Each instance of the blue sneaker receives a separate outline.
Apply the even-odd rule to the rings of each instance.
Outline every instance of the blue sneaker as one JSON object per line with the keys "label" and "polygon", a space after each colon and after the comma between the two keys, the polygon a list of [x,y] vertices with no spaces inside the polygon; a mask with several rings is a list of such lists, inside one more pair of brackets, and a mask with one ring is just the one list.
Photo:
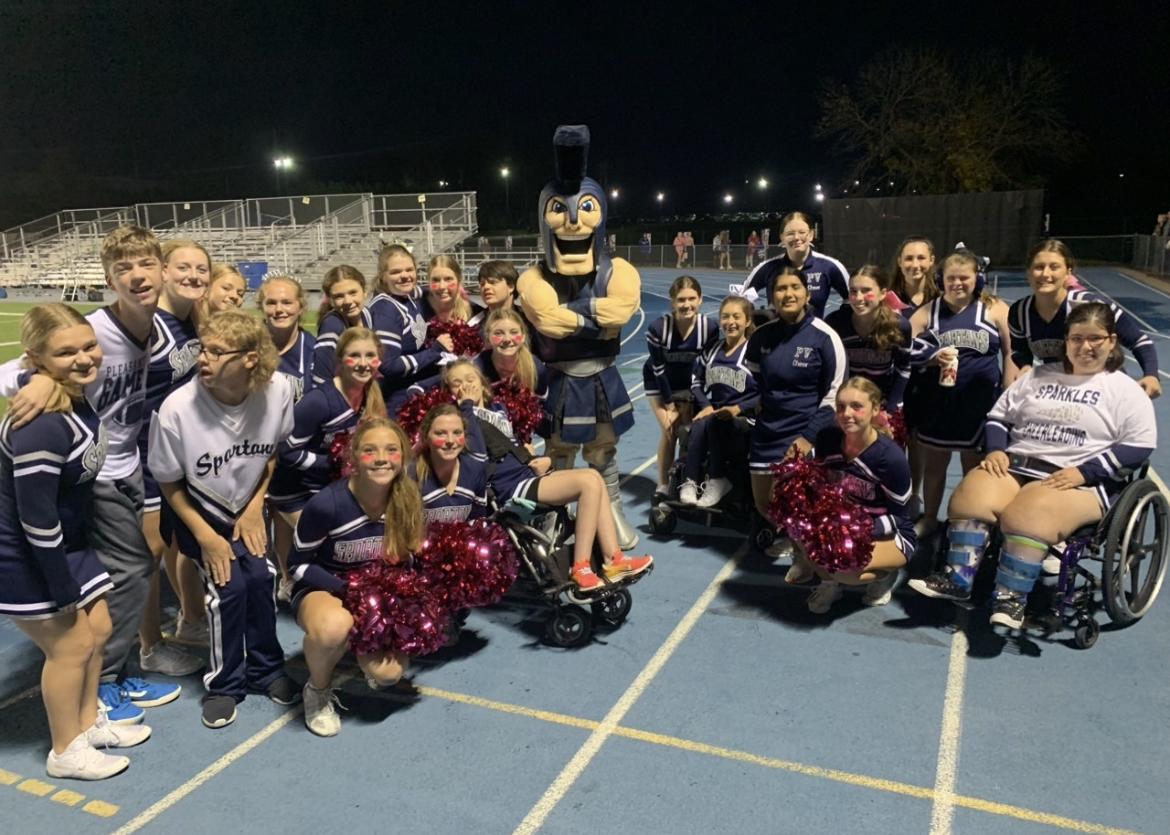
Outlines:
{"label": "blue sneaker", "polygon": [[177,684],[163,684],[151,683],[139,678],[125,678],[121,683],[121,687],[129,696],[132,703],[141,708],[146,708],[160,706],[171,702],[177,699],[181,692],[181,686]]}
{"label": "blue sneaker", "polygon": [[98,699],[101,706],[106,712],[108,721],[114,724],[137,724],[142,722],[144,715],[143,709],[132,702],[130,696],[122,686],[113,682],[99,684],[98,691]]}

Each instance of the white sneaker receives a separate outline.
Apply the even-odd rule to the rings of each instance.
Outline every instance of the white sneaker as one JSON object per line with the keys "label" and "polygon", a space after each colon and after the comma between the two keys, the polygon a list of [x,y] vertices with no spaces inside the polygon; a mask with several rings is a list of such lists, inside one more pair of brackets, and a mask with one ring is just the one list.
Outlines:
{"label": "white sneaker", "polygon": [[92,748],[124,748],[133,747],[146,741],[152,734],[151,727],[144,725],[117,725],[110,722],[105,710],[99,709],[95,724],[85,732],[85,736]]}
{"label": "white sneaker", "polygon": [[686,480],[680,488],[679,497],[679,501],[684,504],[693,505],[697,504],[698,500],[698,486],[693,480]]}
{"label": "white sneaker", "polygon": [[340,718],[336,708],[341,707],[333,687],[318,690],[307,682],[303,690],[304,717],[306,726],[315,735],[326,737],[337,735],[340,730]]}
{"label": "white sneaker", "polygon": [[786,584],[800,584],[807,583],[814,579],[816,575],[813,565],[807,557],[793,549],[793,561],[791,566],[786,574],[784,579]]}
{"label": "white sneaker", "polygon": [[820,584],[814,588],[808,599],[807,604],[809,611],[815,614],[824,614],[829,611],[833,603],[843,597],[843,591],[839,582],[822,580]]}
{"label": "white sneaker", "polygon": [[209,644],[209,627],[205,616],[198,621],[192,623],[184,620],[181,612],[175,623],[175,638],[180,641],[193,644]]}
{"label": "white sneaker", "polygon": [[886,572],[886,576],[867,585],[862,600],[865,605],[874,606],[882,606],[888,604],[892,598],[892,594],[897,584],[899,574],[899,570],[891,570]]}
{"label": "white sneaker", "polygon": [[193,674],[205,666],[205,661],[163,640],[154,645],[149,652],[140,649],[140,665],[142,670],[177,677]]}
{"label": "white sneaker", "polygon": [[725,496],[732,491],[732,484],[727,478],[717,478],[715,479],[709,479],[705,484],[701,497],[696,504],[700,507],[710,507],[714,506]]}
{"label": "white sneaker", "polygon": [[1067,543],[1063,541],[1054,544],[1050,546],[1048,551],[1042,562],[1042,573],[1049,575],[1058,576],[1060,573],[1062,565],[1062,557]]}
{"label": "white sneaker", "polygon": [[128,768],[130,761],[127,757],[111,755],[97,750],[89,742],[85,732],[75,738],[60,756],[50,750],[46,763],[46,772],[50,777],[89,780],[99,780],[108,778],[120,773]]}
{"label": "white sneaker", "polygon": [[795,552],[792,540],[786,537],[781,537],[776,539],[773,543],[765,549],[764,554],[769,557],[775,559],[793,556]]}
{"label": "white sneaker", "polygon": [[278,602],[291,603],[292,592],[295,582],[292,578],[279,581],[276,596]]}

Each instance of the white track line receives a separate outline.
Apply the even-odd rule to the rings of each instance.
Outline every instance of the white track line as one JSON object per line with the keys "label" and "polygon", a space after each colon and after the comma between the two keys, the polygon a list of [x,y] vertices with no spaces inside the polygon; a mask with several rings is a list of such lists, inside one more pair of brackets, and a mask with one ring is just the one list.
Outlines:
{"label": "white track line", "polygon": [[40,693],[40,684],[33,686],[6,699],[0,703],[0,712],[13,705]]}
{"label": "white track line", "polygon": [[750,546],[746,541],[718,573],[629,687],[622,695],[582,746],[515,830],[513,835],[530,835],[538,830],[583,772],[597,753],[694,626],[736,568]]}
{"label": "white track line", "polygon": [[208,766],[112,833],[112,835],[129,835],[140,829],[236,761],[248,753],[303,713],[302,707],[298,706],[287,711],[260,731],[240,744]]}
{"label": "white track line", "polygon": [[648,353],[644,353],[636,357],[620,364],[623,367],[634,365],[638,363],[644,362],[648,357]]}
{"label": "white track line", "polygon": [[638,475],[657,462],[657,455],[655,455],[638,466],[619,481],[619,487],[623,486],[634,477]]}
{"label": "white track line", "polygon": [[1126,274],[1120,270],[1114,268],[1114,273],[1129,281],[1166,298],[1170,299],[1170,294],[1157,288],[1145,283]]}
{"label": "white track line", "polygon": [[620,344],[623,346],[637,335],[645,321],[646,317],[645,311],[640,305],[638,309],[639,319],[639,323]]}
{"label": "white track line", "polygon": [[951,835],[955,806],[954,802],[962,724],[962,706],[968,645],[965,633],[958,628],[952,638],[946,686],[931,816],[930,835]]}

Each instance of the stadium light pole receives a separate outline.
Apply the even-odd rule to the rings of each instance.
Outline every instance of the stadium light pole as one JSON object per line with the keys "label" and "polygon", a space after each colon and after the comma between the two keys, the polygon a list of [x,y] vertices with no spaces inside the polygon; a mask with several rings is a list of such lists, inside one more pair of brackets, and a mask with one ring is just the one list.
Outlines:
{"label": "stadium light pole", "polygon": [[506,201],[506,226],[510,228],[511,224],[510,207],[510,183],[509,181],[510,171],[508,167],[502,167],[500,173],[504,180]]}
{"label": "stadium light pole", "polygon": [[285,181],[287,184],[287,172],[293,167],[293,161],[289,156],[276,157],[273,161],[276,180],[276,188],[278,196],[282,195],[281,180],[281,173],[285,172]]}

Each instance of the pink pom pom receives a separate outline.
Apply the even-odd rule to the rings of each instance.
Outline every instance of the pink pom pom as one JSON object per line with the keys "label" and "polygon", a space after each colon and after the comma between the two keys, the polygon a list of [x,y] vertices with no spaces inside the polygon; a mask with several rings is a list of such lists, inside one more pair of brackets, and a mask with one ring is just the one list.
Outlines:
{"label": "pink pom pom", "polygon": [[418,435],[423,418],[432,407],[444,403],[455,403],[455,397],[449,392],[440,386],[432,386],[429,390],[410,395],[399,408],[397,415],[398,422],[414,444],[420,440]]}
{"label": "pink pom pom", "polygon": [[860,570],[871,562],[873,546],[873,522],[868,512],[858,506],[845,492],[834,473],[823,462],[810,458],[799,458],[771,465],[776,479],[768,509],[768,518],[791,538],[804,546],[810,560],[831,572],[850,573]]}
{"label": "pink pom pom", "polygon": [[349,638],[350,649],[356,654],[363,655],[381,651],[398,651],[410,656],[426,655],[440,649],[446,640],[449,615],[436,599],[428,579],[424,573],[410,566],[390,564],[382,560],[373,560],[348,574],[343,603],[354,619]]}
{"label": "pink pom pom", "polygon": [[888,414],[888,424],[892,434],[893,440],[904,450],[907,448],[909,440],[909,431],[906,425],[904,411],[900,408]]}
{"label": "pink pom pom", "polygon": [[450,336],[453,342],[453,353],[459,356],[476,356],[486,348],[479,327],[468,325],[462,319],[454,318],[442,322],[436,317],[432,317],[428,322],[428,327],[425,345],[430,346],[437,337],[445,334]]}
{"label": "pink pom pom", "polygon": [[432,523],[417,557],[418,563],[430,582],[437,600],[450,610],[486,605],[497,601],[511,586],[515,580],[518,568],[516,553],[507,533],[496,523],[482,518],[468,522]]}
{"label": "pink pom pom", "polygon": [[540,400],[530,391],[519,383],[499,381],[492,386],[493,398],[504,405],[515,435],[519,443],[524,444],[530,443],[534,432],[544,419],[544,407]]}

